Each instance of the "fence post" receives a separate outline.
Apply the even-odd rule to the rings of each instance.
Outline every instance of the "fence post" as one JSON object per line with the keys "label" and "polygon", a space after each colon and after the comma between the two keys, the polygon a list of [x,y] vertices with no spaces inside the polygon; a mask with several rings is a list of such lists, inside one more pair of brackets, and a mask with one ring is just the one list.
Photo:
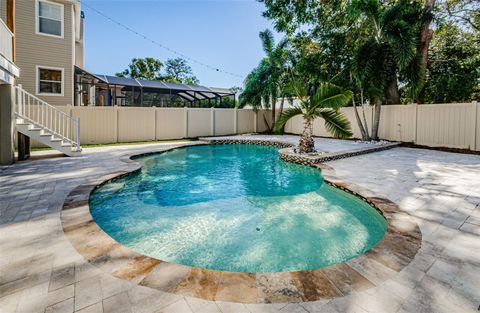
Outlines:
{"label": "fence post", "polygon": [[185,124],[184,131],[184,138],[188,138],[188,107],[185,106],[184,109],[184,120]]}
{"label": "fence post", "polygon": [[478,104],[476,101],[472,101],[472,111],[473,109],[472,116],[473,120],[472,124],[473,128],[473,133],[471,137],[471,143],[470,147],[472,151],[476,151],[477,149],[476,143],[477,139],[477,135],[478,127],[477,123],[478,119]]}
{"label": "fence post", "polygon": [[119,143],[119,127],[120,129],[119,121],[119,117],[118,106],[114,106],[114,111],[116,123],[116,132],[115,136],[116,134],[116,143]]}
{"label": "fence post", "polygon": [[157,116],[156,112],[157,114],[156,106],[152,106],[153,110],[154,118],[154,129],[153,140],[157,140]]}
{"label": "fence post", "polygon": [[418,119],[417,120],[418,112],[418,104],[416,103],[413,104],[414,108],[414,120],[413,118],[414,124],[414,136],[413,143],[416,144],[417,142],[417,137]]}
{"label": "fence post", "polygon": [[234,134],[238,134],[238,109],[236,106],[234,109]]}
{"label": "fence post", "polygon": [[215,136],[215,108],[213,107],[211,107],[211,132],[210,130],[211,136]]}
{"label": "fence post", "polygon": [[76,118],[77,122],[76,134],[77,144],[77,150],[80,150],[81,143],[80,138],[80,117],[78,117]]}

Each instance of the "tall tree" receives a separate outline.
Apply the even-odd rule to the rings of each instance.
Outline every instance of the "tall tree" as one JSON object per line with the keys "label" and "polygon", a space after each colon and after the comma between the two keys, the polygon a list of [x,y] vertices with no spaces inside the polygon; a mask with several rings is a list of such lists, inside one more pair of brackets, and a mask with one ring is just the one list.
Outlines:
{"label": "tall tree", "polygon": [[134,58],[128,66],[128,68],[123,71],[115,74],[117,76],[122,77],[126,77],[142,79],[151,80],[159,80],[163,79],[163,75],[162,75],[161,71],[163,64],[160,60],[150,57],[145,58]]}
{"label": "tall tree", "polygon": [[416,51],[417,47],[419,27],[418,16],[422,14],[422,10],[420,6],[405,0],[396,1],[393,5],[384,5],[376,0],[367,1],[363,0],[355,0],[350,7],[351,16],[364,31],[364,35],[359,38],[357,47],[352,60],[352,71],[363,87],[374,104],[374,118],[371,135],[374,140],[378,140],[378,132],[382,102],[389,104],[400,104],[399,79],[406,86],[405,90],[415,95],[423,83],[423,77]]}
{"label": "tall tree", "polygon": [[296,37],[295,42],[303,42],[303,47],[294,66],[296,70],[305,72],[316,82],[329,81],[354,90],[358,96],[360,89],[352,78],[352,73],[360,79],[365,98],[375,105],[375,121],[372,131],[372,138],[377,138],[381,104],[400,103],[401,93],[415,94],[421,85],[422,77],[416,52],[423,13],[422,7],[418,1],[405,0],[391,1],[369,0],[307,1],[285,0],[280,1],[270,0],[261,0],[266,6],[265,16],[272,19],[277,29]]}
{"label": "tall tree", "polygon": [[[193,85],[199,84],[199,80],[197,79],[187,61],[181,58],[168,59],[164,65],[161,60],[150,57],[144,58],[134,58],[125,70],[116,74],[116,76],[143,79],[147,80],[170,81],[168,82],[183,83]],[[166,70],[163,70],[164,66]]]}
{"label": "tall tree", "polygon": [[186,60],[181,58],[176,58],[172,59],[168,59],[165,64],[166,80],[173,82],[189,84],[194,85],[199,83],[198,79],[193,74],[192,68],[188,64]]}
{"label": "tall tree", "polygon": [[288,68],[288,52],[287,47],[289,43],[287,39],[283,39],[279,43],[275,44],[273,33],[268,29],[259,33],[259,35],[266,57],[261,60],[259,65],[248,75],[244,83],[244,90],[240,97],[240,105],[250,104],[256,108],[260,107],[263,105],[267,108],[271,108],[272,116],[272,126],[276,119],[276,104],[278,97],[282,95],[286,87]]}
{"label": "tall tree", "polygon": [[429,62],[427,71],[428,77],[425,87],[425,103],[437,103],[460,102],[476,100],[480,100],[480,51],[478,48],[478,44],[480,37],[477,32],[471,32],[449,20],[446,24],[441,24],[436,30],[431,43],[431,47],[429,55]]}
{"label": "tall tree", "polygon": [[[423,15],[423,21],[420,32],[420,40],[419,44],[417,48],[417,54],[420,60],[419,65],[423,76],[425,77],[427,69],[428,63],[428,56],[430,44],[433,35],[433,31],[430,27],[433,17],[433,11],[435,6],[436,0],[425,0],[424,10]],[[416,103],[424,103],[425,99],[424,87],[421,87],[416,98]]]}

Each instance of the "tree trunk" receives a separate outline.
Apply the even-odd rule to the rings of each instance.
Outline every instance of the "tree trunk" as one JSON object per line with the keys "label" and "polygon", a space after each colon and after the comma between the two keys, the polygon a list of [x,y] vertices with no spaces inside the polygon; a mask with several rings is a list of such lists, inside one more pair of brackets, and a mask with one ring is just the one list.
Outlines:
{"label": "tree trunk", "polygon": [[371,138],[374,140],[378,140],[378,133],[380,117],[381,109],[381,101],[377,99],[376,101],[375,99],[374,110],[374,119],[373,123],[372,130]]}
{"label": "tree trunk", "polygon": [[300,139],[299,146],[300,153],[310,153],[315,151],[314,147],[313,132],[313,119],[304,117],[304,129],[302,133],[302,135]]}
{"label": "tree trunk", "polygon": [[285,96],[282,96],[282,97],[280,105],[280,110],[279,114],[280,116],[283,112],[284,106]]}
{"label": "tree trunk", "polygon": [[362,139],[362,140],[367,141],[368,139],[368,137],[363,124],[360,118],[357,107],[355,101],[352,96],[352,100],[355,116],[361,133]]}
{"label": "tree trunk", "polygon": [[367,136],[367,140],[371,140],[370,133],[369,134],[368,124],[365,113],[365,105],[363,89],[361,89],[361,100],[362,112],[363,120],[365,128],[365,131]]}
{"label": "tree trunk", "polygon": [[[430,43],[433,33],[430,27],[431,19],[426,19],[423,24],[420,33],[420,43],[417,48],[417,55],[420,61],[420,67],[423,75],[425,78],[428,64],[428,54]],[[434,8],[436,0],[426,0],[424,10],[427,15],[432,12]],[[425,95],[424,88],[422,87],[417,97],[416,102],[420,104],[425,102]]]}
{"label": "tree trunk", "polygon": [[396,75],[387,86],[386,95],[386,104],[400,104],[400,95]]}
{"label": "tree trunk", "polygon": [[277,98],[276,97],[272,97],[272,129],[273,129],[275,124],[276,118],[276,102]]}

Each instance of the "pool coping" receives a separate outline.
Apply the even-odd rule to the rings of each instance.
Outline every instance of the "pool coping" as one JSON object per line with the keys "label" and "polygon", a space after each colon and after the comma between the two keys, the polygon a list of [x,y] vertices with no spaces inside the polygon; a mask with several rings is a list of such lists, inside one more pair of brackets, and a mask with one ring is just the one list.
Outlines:
{"label": "pool coping", "polygon": [[[314,270],[290,272],[260,273],[227,272],[186,266],[149,257],[133,251],[120,244],[109,236],[96,224],[91,215],[88,203],[91,192],[103,184],[140,170],[142,166],[134,159],[145,155],[162,153],[187,146],[201,144],[209,144],[207,141],[198,143],[178,145],[164,149],[157,149],[144,153],[128,153],[119,158],[128,165],[128,170],[116,172],[103,176],[88,184],[81,185],[72,190],[65,200],[61,214],[63,231],[75,249],[91,264],[115,277],[140,285],[171,293],[209,300],[245,303],[277,303],[313,301],[344,296],[378,286],[395,275],[411,262],[420,248],[422,235],[418,225],[407,213],[401,211],[397,205],[389,200],[378,196],[373,192],[355,184],[343,181],[336,177],[334,169],[324,163],[308,165],[320,170],[325,182],[357,196],[374,207],[387,219],[388,227],[384,238],[375,246],[364,254],[346,262]],[[286,143],[266,144],[279,146]]]}

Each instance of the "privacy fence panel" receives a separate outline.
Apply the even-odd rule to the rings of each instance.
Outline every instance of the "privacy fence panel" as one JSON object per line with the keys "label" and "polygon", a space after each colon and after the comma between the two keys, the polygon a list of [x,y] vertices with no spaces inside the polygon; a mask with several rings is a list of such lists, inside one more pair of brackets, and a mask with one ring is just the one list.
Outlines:
{"label": "privacy fence panel", "polygon": [[472,145],[472,137],[475,132],[475,124],[476,120],[473,119],[475,106],[470,103],[465,104],[451,104],[429,105],[417,105],[417,144],[435,147],[437,146],[469,149]]}
{"label": "privacy fence panel", "polygon": [[214,136],[223,135],[230,135],[236,133],[235,126],[236,128],[236,110],[228,109],[214,109]]}
{"label": "privacy fence panel", "polygon": [[192,138],[204,136],[209,136],[213,135],[212,123],[214,111],[210,109],[194,108],[188,108],[187,126],[188,131],[187,136],[188,138]]}
{"label": "privacy fence panel", "polygon": [[80,117],[80,136],[81,144],[91,144],[114,143],[118,142],[118,134],[117,130],[118,116],[117,117],[118,107],[75,107],[71,106],[71,113],[74,118]]}
{"label": "privacy fence panel", "polygon": [[256,127],[256,131],[259,132],[265,132],[269,130],[272,126],[272,115],[271,111],[264,110],[260,110],[257,112]]}
{"label": "privacy fence panel", "polygon": [[476,129],[475,136],[475,149],[476,151],[480,151],[480,103],[476,103],[475,114],[476,119],[475,128]]}
{"label": "privacy fence panel", "polygon": [[[386,140],[408,142],[415,142],[416,109],[416,105],[386,105],[381,108],[379,131],[379,137]],[[370,111],[370,121],[373,117],[371,108]],[[369,129],[371,130],[371,125]]]}
{"label": "privacy fence panel", "polygon": [[301,134],[303,131],[303,118],[300,116],[296,116],[287,122],[285,129],[285,132],[295,134]]}
{"label": "privacy fence panel", "polygon": [[155,128],[156,124],[155,118],[156,120],[155,108],[147,107],[143,108],[139,107],[138,108],[130,107],[122,107],[118,109],[118,141],[121,142],[147,141],[151,141],[155,140],[156,134]]}
{"label": "privacy fence panel", "polygon": [[[122,142],[192,138],[204,136],[237,134],[268,131],[272,124],[271,111],[260,110],[256,113],[250,109],[175,108],[115,107],[86,107],[60,106],[61,110],[75,118],[80,116],[81,144],[98,144]],[[382,106],[379,130],[379,138],[387,140],[409,142],[434,147],[462,148],[480,151],[480,103],[460,103],[456,104],[394,105]],[[301,134],[303,130],[303,118],[297,115],[286,124],[285,131],[292,134]],[[358,126],[353,107],[341,108],[352,124],[353,138],[361,138],[360,130]],[[325,129],[324,120],[318,119],[314,121],[314,136],[332,137]],[[372,128],[373,118],[373,107],[365,107],[364,110],[369,132]],[[357,109],[363,122],[362,107]],[[36,107],[31,107],[31,114],[35,114]],[[32,142],[32,146],[43,146],[36,142]]]}
{"label": "privacy fence panel", "polygon": [[179,139],[187,137],[186,134],[186,123],[187,113],[186,109],[182,108],[155,108],[156,124],[156,140]]}
{"label": "privacy fence panel", "polygon": [[237,111],[237,130],[238,134],[255,132],[255,117],[256,119],[255,114],[253,110],[242,109]]}

